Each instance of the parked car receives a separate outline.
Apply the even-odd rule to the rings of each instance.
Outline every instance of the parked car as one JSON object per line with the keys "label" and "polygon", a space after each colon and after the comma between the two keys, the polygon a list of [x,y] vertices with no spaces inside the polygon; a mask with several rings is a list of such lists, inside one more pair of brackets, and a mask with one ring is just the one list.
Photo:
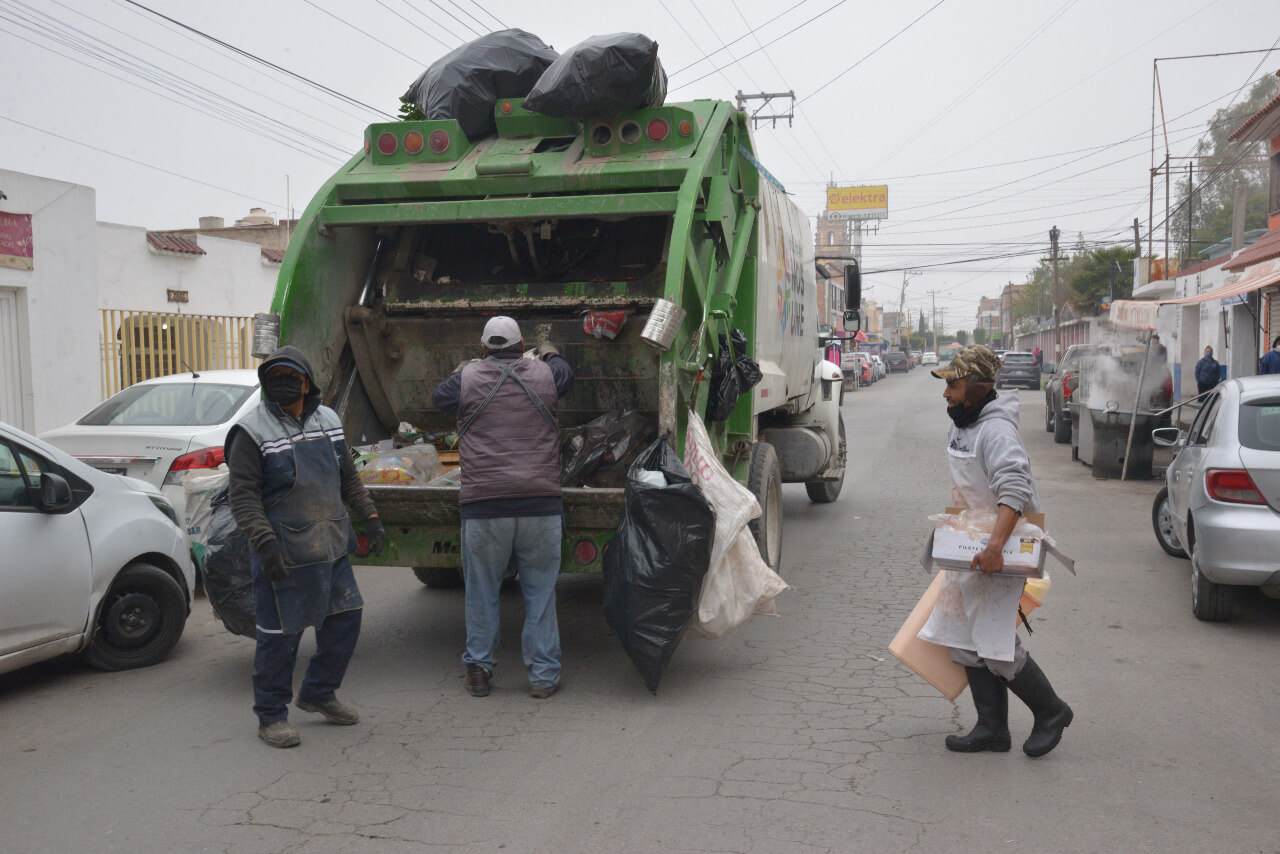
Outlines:
{"label": "parked car", "polygon": [[1028,352],[1008,352],[1002,357],[1001,366],[997,374],[996,383],[996,388],[1002,388],[1007,385],[1018,386],[1034,390],[1038,390],[1040,386],[1040,367],[1032,353]]}
{"label": "parked car", "polygon": [[57,448],[5,424],[0,424],[0,538],[6,557],[0,564],[0,674],[63,654],[81,653],[91,665],[108,671],[151,665],[165,658],[178,642],[190,611],[195,574],[184,527],[174,506],[151,484],[98,471]]}
{"label": "parked car", "polygon": [[223,462],[223,446],[229,429],[258,403],[259,381],[255,370],[216,370],[167,376],[136,383],[103,402],[73,424],[43,433],[40,438],[102,471],[137,478],[159,488],[184,517],[186,500],[181,481],[187,471],[219,467]]}
{"label": "parked car", "polygon": [[887,376],[888,370],[883,356],[876,353],[870,353],[869,357],[872,363],[872,367],[875,380],[879,380]]}
{"label": "parked car", "polygon": [[1079,385],[1080,375],[1092,359],[1106,352],[1106,348],[1100,345],[1086,345],[1070,345],[1057,366],[1045,362],[1044,371],[1047,375],[1045,390],[1046,431],[1054,434],[1054,442],[1061,444],[1070,443],[1072,426],[1070,404]]}
{"label": "parked car", "polygon": [[1157,495],[1151,512],[1157,541],[1171,555],[1191,558],[1192,611],[1200,620],[1226,620],[1232,616],[1232,600],[1237,586],[1259,587],[1269,596],[1280,598],[1280,376],[1242,377],[1222,384],[1208,397],[1185,435],[1176,427],[1159,428],[1151,434],[1157,445],[1181,449],[1166,472],[1166,484]]}
{"label": "parked car", "polygon": [[888,372],[898,372],[907,373],[911,368],[909,356],[905,352],[893,350],[886,353],[885,356]]}
{"label": "parked car", "polygon": [[923,353],[920,351],[916,351],[912,350],[910,354],[915,365],[921,365],[923,358]]}
{"label": "parked car", "polygon": [[922,365],[929,366],[929,365],[938,365],[938,358],[936,353],[931,351],[927,351],[922,354]]}

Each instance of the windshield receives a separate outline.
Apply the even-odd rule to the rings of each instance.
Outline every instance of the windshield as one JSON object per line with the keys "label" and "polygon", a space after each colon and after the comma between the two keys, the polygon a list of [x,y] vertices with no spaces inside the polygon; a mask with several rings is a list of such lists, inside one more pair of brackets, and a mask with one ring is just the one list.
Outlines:
{"label": "windshield", "polygon": [[77,423],[88,426],[211,426],[220,424],[232,417],[257,387],[192,382],[188,383],[139,384],[126,389],[95,408]]}
{"label": "windshield", "polygon": [[1239,417],[1239,433],[1241,444],[1251,449],[1280,452],[1280,398],[1246,401],[1241,405]]}
{"label": "windshield", "polygon": [[1032,354],[1012,353],[1014,354],[1006,354],[1003,358],[1004,364],[1032,364],[1036,360]]}

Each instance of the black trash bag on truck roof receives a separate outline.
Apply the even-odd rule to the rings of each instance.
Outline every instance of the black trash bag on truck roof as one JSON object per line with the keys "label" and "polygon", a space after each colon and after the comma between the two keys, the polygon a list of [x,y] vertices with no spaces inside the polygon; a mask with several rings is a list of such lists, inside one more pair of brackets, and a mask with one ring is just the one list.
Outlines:
{"label": "black trash bag on truck roof", "polygon": [[584,121],[649,107],[661,106],[666,98],[667,76],[657,56],[658,44],[640,33],[617,33],[589,38],[566,51],[544,72],[524,101],[525,109],[555,118]]}
{"label": "black trash bag on truck roof", "polygon": [[228,488],[224,485],[212,499],[212,512],[203,564],[203,584],[214,613],[231,633],[251,638],[256,636],[253,584],[250,563],[250,548],[246,534],[239,529],[231,513],[228,502]]}
{"label": "black trash bag on truck roof", "polygon": [[581,426],[562,430],[560,444],[561,484],[569,487],[615,488],[623,486],[627,472],[634,461],[656,436],[656,426],[652,420],[630,410],[617,409],[607,413]]}
{"label": "black trash bag on truck roof", "polygon": [[621,522],[603,557],[604,615],[650,691],[656,693],[663,670],[672,657],[696,611],[703,580],[708,570],[715,529],[714,511],[664,436],[651,445],[631,466],[625,488],[625,511]]}
{"label": "black trash bag on truck roof", "polygon": [[758,364],[748,354],[748,343],[742,330],[733,329],[728,337],[723,332],[719,336],[719,351],[716,365],[711,378],[706,416],[706,421],[725,421],[731,415],[741,394],[747,392],[763,378]]}
{"label": "black trash bag on truck roof", "polygon": [[494,109],[497,101],[504,98],[524,98],[543,73],[559,55],[538,37],[521,29],[508,29],[487,34],[460,46],[432,63],[402,96],[403,100],[415,104],[428,119],[456,119],[469,139],[474,140],[496,133]]}

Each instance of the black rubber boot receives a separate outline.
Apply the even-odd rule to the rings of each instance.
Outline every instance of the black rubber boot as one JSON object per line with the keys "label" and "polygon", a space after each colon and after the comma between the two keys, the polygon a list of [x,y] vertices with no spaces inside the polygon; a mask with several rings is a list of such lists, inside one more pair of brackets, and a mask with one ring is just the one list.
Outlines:
{"label": "black rubber boot", "polygon": [[1005,752],[1011,749],[1011,739],[1007,721],[1008,703],[1007,691],[1005,682],[985,667],[966,667],[972,699],[978,714],[977,725],[966,735],[950,735],[945,738],[946,749],[956,752],[973,752],[986,751]]}
{"label": "black rubber boot", "polygon": [[1023,746],[1024,753],[1032,757],[1044,756],[1056,747],[1061,739],[1063,731],[1072,722],[1073,714],[1071,709],[1054,691],[1047,677],[1029,655],[1024,666],[1015,678],[1008,681],[1008,687],[1034,714],[1033,730]]}

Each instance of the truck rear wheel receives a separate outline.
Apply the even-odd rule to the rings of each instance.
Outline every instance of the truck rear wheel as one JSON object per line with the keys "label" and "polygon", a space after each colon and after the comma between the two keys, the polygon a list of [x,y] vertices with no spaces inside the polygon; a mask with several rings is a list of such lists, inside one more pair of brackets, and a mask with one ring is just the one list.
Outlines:
{"label": "truck rear wheel", "polygon": [[413,571],[418,580],[431,589],[454,589],[464,586],[461,572],[458,568],[446,567],[414,567]]}
{"label": "truck rear wheel", "polygon": [[782,504],[780,467],[775,449],[768,442],[757,442],[752,448],[747,486],[761,505],[761,516],[749,522],[749,529],[756,541],[763,560],[775,571],[779,569],[781,558],[782,532]]}
{"label": "truck rear wheel", "polygon": [[[844,474],[843,469],[840,478],[834,481],[810,481],[805,483],[806,491],[811,501],[818,503],[831,503],[837,500],[843,484]],[[845,429],[842,414],[839,419],[839,436],[841,448],[836,450],[839,455],[845,455]]]}

